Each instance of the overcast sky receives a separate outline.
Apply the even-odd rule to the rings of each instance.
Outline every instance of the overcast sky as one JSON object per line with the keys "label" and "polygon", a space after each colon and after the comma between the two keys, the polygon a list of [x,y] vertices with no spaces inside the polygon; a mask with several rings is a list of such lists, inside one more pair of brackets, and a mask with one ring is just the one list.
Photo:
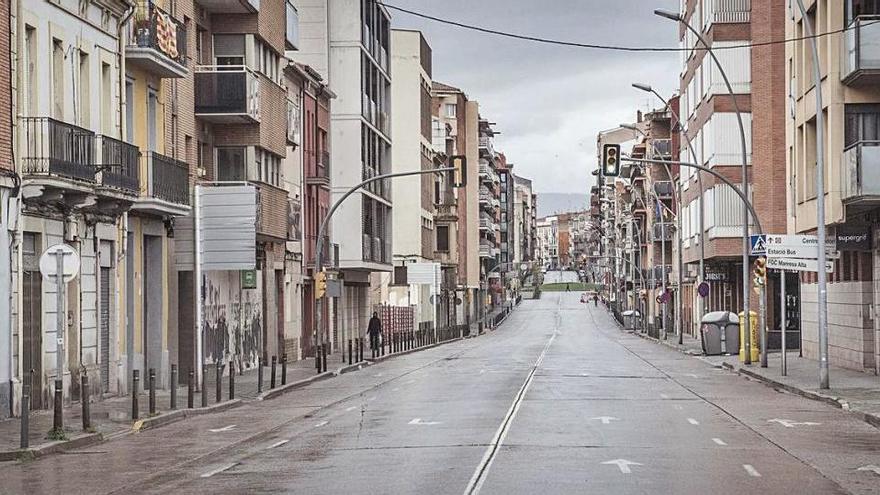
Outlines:
{"label": "overcast sky", "polygon": [[[433,79],[461,88],[480,103],[483,117],[495,122],[502,134],[496,138],[496,148],[504,152],[518,174],[533,179],[538,192],[586,193],[592,183],[591,171],[596,168],[596,136],[598,132],[633,120],[637,110],[661,104],[629,86],[631,82],[647,82],[666,95],[677,89],[679,56],[675,53],[631,53],[600,51],[540,44],[497,37],[421,19],[392,9],[392,27],[422,30],[433,50]],[[652,14],[654,8],[678,9],[678,0],[387,0],[388,4],[463,23],[535,36],[578,42],[646,46],[677,46],[677,26]]]}

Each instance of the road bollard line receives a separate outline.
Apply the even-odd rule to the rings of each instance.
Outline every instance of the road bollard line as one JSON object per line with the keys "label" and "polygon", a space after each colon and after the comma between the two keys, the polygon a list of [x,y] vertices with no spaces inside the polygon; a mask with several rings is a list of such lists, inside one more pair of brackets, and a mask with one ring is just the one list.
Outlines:
{"label": "road bollard line", "polygon": [[131,420],[138,420],[139,418],[138,390],[139,386],[139,370],[132,370],[133,376],[132,396],[131,405],[132,406],[131,413]]}
{"label": "road bollard line", "polygon": [[82,415],[82,425],[83,431],[88,431],[91,429],[90,410],[90,388],[88,376],[87,372],[83,372],[81,380],[81,393]]}
{"label": "road bollard line", "polygon": [[172,364],[170,374],[170,410],[177,410],[177,399],[178,377],[178,372],[177,365]]}

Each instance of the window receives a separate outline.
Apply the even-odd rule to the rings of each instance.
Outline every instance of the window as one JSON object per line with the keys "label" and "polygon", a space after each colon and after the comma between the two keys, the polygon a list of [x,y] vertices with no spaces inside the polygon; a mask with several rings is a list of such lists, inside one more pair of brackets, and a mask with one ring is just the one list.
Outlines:
{"label": "window", "polygon": [[269,184],[277,186],[280,185],[281,178],[280,175],[280,158],[270,152],[256,147],[255,154],[255,167],[257,175],[257,180]]}
{"label": "window", "polygon": [[36,88],[36,29],[31,26],[25,26],[25,37],[23,62],[24,66],[23,75],[24,73],[23,90],[21,93],[24,99],[23,106],[29,116],[36,115],[36,97],[37,93]]}
{"label": "window", "polygon": [[89,127],[90,121],[89,117],[91,112],[90,97],[90,66],[88,53],[79,51],[79,58],[78,99],[76,111],[79,125],[83,127]]}
{"label": "window", "polygon": [[125,108],[126,140],[130,143],[134,143],[134,96],[133,81],[128,78],[125,82],[125,94],[126,104]]}
{"label": "window", "polygon": [[457,114],[457,109],[456,104],[452,103],[446,103],[445,106],[445,114],[447,118],[456,118]]}
{"label": "window", "polygon": [[449,225],[438,225],[436,229],[436,237],[437,241],[436,250],[439,252],[449,252]]}
{"label": "window", "polygon": [[845,131],[844,144],[846,148],[863,141],[880,141],[880,105],[876,104],[847,104],[845,107]]}
{"label": "window", "polygon": [[242,181],[246,180],[245,169],[245,149],[242,147],[221,147],[216,149],[217,157],[217,181]]}
{"label": "window", "polygon": [[227,66],[241,66],[245,65],[245,36],[240,34],[234,35],[228,35],[218,34],[213,36],[215,64]]}
{"label": "window", "polygon": [[62,41],[57,39],[53,39],[52,54],[52,84],[53,106],[53,116],[58,119],[63,121],[65,119],[64,108],[64,91],[65,87],[64,82],[64,49]]}
{"label": "window", "polygon": [[110,64],[101,62],[101,103],[101,129],[104,134],[111,134],[113,127],[113,112],[112,105],[113,83]]}

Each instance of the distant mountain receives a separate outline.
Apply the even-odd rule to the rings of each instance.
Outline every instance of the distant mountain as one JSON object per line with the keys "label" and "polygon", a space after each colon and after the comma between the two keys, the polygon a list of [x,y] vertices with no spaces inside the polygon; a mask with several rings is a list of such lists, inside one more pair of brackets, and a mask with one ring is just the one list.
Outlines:
{"label": "distant mountain", "polygon": [[582,194],[564,193],[538,193],[537,198],[537,212],[539,217],[543,217],[561,213],[586,210],[588,207],[588,197],[586,193]]}

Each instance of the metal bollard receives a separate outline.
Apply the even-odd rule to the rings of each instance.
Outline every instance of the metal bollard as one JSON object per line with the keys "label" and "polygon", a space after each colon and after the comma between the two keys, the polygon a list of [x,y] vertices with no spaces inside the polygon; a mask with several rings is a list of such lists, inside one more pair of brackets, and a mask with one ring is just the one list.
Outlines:
{"label": "metal bollard", "polygon": [[349,365],[353,364],[353,356],[352,351],[353,347],[353,343],[352,339],[348,339],[348,363]]}
{"label": "metal bollard", "polygon": [[385,346],[386,346],[388,342],[387,333],[382,333],[382,337],[380,345],[380,354],[381,356],[385,356]]}
{"label": "metal bollard", "polygon": [[276,385],[276,376],[277,356],[272,355],[271,360],[271,364],[270,385],[270,389],[274,389]]}
{"label": "metal bollard", "polygon": [[88,431],[91,429],[90,410],[90,390],[89,381],[87,373],[83,373],[81,380],[81,394],[82,416],[82,426],[84,431]]}
{"label": "metal bollard", "polygon": [[229,364],[230,373],[229,374],[229,378],[228,397],[230,401],[234,399],[235,370],[233,361],[230,361]]}
{"label": "metal bollard", "polygon": [[360,337],[360,361],[364,361],[364,353],[365,341],[364,337]]}
{"label": "metal bollard", "polygon": [[136,421],[139,417],[139,408],[138,399],[139,381],[140,379],[139,374],[139,370],[133,370],[132,402],[132,406],[131,419]]}
{"label": "metal bollard", "polygon": [[54,402],[54,407],[53,430],[60,432],[63,430],[63,379],[55,379]]}
{"label": "metal bollard", "polygon": [[322,372],[326,372],[327,370],[327,358],[329,345],[325,345],[323,346],[322,347]]}
{"label": "metal bollard", "polygon": [[21,413],[20,448],[25,449],[29,447],[29,421],[30,399],[30,385],[24,385],[23,390],[23,394],[21,400]]}
{"label": "metal bollard", "polygon": [[177,365],[173,364],[171,365],[170,380],[170,409],[174,411],[177,407],[177,400],[178,378],[178,372]]}
{"label": "metal bollard", "polygon": [[282,386],[286,385],[287,381],[287,355],[283,353],[281,360],[281,384]]}
{"label": "metal bollard", "polygon": [[216,364],[216,369],[215,373],[216,377],[215,402],[218,403],[222,401],[222,375],[223,367],[219,360]]}
{"label": "metal bollard", "polygon": [[208,406],[208,391],[207,387],[208,365],[204,364],[202,368],[202,382],[200,383],[201,389],[201,407],[204,408]]}
{"label": "metal bollard", "polygon": [[263,388],[262,362],[262,359],[260,355],[258,358],[258,367],[257,365],[258,378],[257,383],[258,381],[258,393],[261,393]]}
{"label": "metal bollard", "polygon": [[151,416],[156,414],[156,396],[155,383],[156,379],[155,370],[151,367],[149,370],[149,413]]}
{"label": "metal bollard", "polygon": [[188,373],[188,382],[187,403],[187,407],[191,409],[194,407],[194,371],[190,370]]}

